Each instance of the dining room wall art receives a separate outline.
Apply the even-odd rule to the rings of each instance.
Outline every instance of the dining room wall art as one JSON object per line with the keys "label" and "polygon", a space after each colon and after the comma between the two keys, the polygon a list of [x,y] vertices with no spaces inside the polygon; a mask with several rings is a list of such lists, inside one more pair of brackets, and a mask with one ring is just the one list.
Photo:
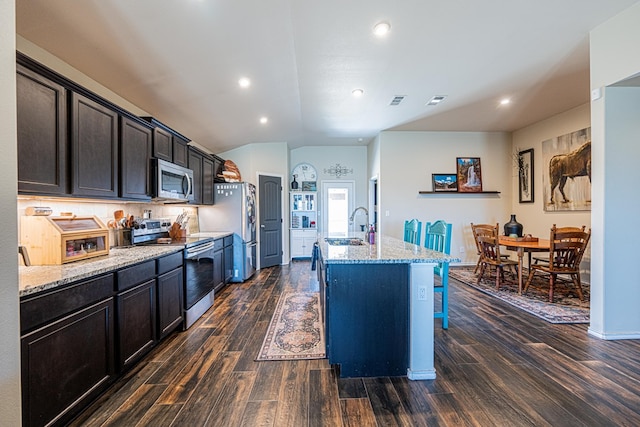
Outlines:
{"label": "dining room wall art", "polygon": [[432,178],[433,192],[457,192],[458,190],[457,173],[433,173]]}
{"label": "dining room wall art", "polygon": [[517,156],[517,163],[519,178],[519,203],[534,203],[534,182],[533,178],[534,174],[534,151],[532,147],[531,149],[520,151]]}
{"label": "dining room wall art", "polygon": [[590,127],[546,140],[542,142],[543,171],[543,194],[544,198],[543,205],[545,211],[578,211],[591,210],[591,128]]}
{"label": "dining room wall art", "polygon": [[480,159],[479,157],[457,157],[456,161],[458,186],[458,192],[482,192],[482,175]]}

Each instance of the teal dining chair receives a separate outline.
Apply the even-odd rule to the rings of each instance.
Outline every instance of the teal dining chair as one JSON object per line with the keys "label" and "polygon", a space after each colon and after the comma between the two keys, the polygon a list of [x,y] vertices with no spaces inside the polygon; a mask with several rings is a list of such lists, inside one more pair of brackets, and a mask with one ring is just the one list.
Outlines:
{"label": "teal dining chair", "polygon": [[[450,255],[452,225],[441,220],[432,223],[428,222],[425,223],[425,237],[424,246],[429,249]],[[440,283],[435,283],[434,292],[440,292],[442,296],[441,310],[434,313],[434,318],[442,318],[442,329],[448,329],[448,282],[449,262],[443,262],[434,267],[434,274],[440,276]]]}
{"label": "teal dining chair", "polygon": [[404,224],[404,241],[410,243],[417,244],[415,245],[420,245],[420,239],[422,223],[416,219],[412,219],[410,220],[406,220]]}

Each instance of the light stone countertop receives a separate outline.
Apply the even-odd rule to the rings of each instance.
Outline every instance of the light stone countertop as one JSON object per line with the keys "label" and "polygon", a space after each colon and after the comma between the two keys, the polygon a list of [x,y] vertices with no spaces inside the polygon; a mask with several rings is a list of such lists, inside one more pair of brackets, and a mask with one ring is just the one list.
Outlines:
{"label": "light stone countertop", "polygon": [[[361,245],[348,246],[330,245],[325,240],[325,236],[319,236],[319,242],[324,262],[327,264],[361,264],[422,263],[461,262],[459,258],[428,249],[421,246],[405,242],[399,239],[383,235],[376,233],[376,243],[372,245],[368,243]],[[355,233],[352,237],[365,239],[364,233]]]}
{"label": "light stone countertop", "polygon": [[109,255],[94,258],[60,265],[19,267],[19,296],[22,297],[77,281],[113,271],[144,261],[183,250],[183,246],[169,246],[155,245],[153,246],[136,246],[124,248],[111,248]]}

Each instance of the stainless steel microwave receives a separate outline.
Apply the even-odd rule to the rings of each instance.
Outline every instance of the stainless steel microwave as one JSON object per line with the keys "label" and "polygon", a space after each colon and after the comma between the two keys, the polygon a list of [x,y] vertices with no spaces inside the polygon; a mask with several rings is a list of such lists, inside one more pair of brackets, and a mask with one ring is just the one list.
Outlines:
{"label": "stainless steel microwave", "polygon": [[179,202],[188,202],[194,200],[193,185],[193,170],[159,159],[154,159],[153,164],[154,176],[154,194],[153,196],[155,200]]}

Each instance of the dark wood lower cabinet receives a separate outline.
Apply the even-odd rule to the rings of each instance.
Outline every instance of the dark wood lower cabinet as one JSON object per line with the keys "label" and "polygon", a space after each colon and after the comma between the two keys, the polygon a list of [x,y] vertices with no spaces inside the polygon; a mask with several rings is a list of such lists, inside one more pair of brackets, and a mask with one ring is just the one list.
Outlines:
{"label": "dark wood lower cabinet", "polygon": [[21,337],[23,426],[42,426],[52,424],[62,424],[71,418],[104,389],[115,375],[114,364],[114,299],[110,297],[49,324]]}
{"label": "dark wood lower cabinet", "polygon": [[153,347],[156,341],[156,282],[155,278],[126,291],[118,294],[116,298],[118,318],[118,362],[121,370],[129,367]]}
{"label": "dark wood lower cabinet", "polygon": [[76,283],[20,298],[23,426],[65,425],[101,393],[119,376],[132,366],[161,340],[180,327],[183,321],[183,253],[180,251],[109,272]]}
{"label": "dark wood lower cabinet", "polygon": [[183,324],[183,268],[181,267],[157,277],[158,315],[158,339],[162,339],[177,328]]}
{"label": "dark wood lower cabinet", "polygon": [[217,291],[224,287],[225,283],[224,256],[224,252],[222,244],[222,239],[214,241],[216,242],[213,261],[214,265],[213,267],[214,285],[214,290]]}
{"label": "dark wood lower cabinet", "polygon": [[234,259],[233,252],[233,235],[224,238],[224,267],[225,275],[224,280],[225,284],[230,282],[233,276],[233,268],[234,262],[233,264]]}

